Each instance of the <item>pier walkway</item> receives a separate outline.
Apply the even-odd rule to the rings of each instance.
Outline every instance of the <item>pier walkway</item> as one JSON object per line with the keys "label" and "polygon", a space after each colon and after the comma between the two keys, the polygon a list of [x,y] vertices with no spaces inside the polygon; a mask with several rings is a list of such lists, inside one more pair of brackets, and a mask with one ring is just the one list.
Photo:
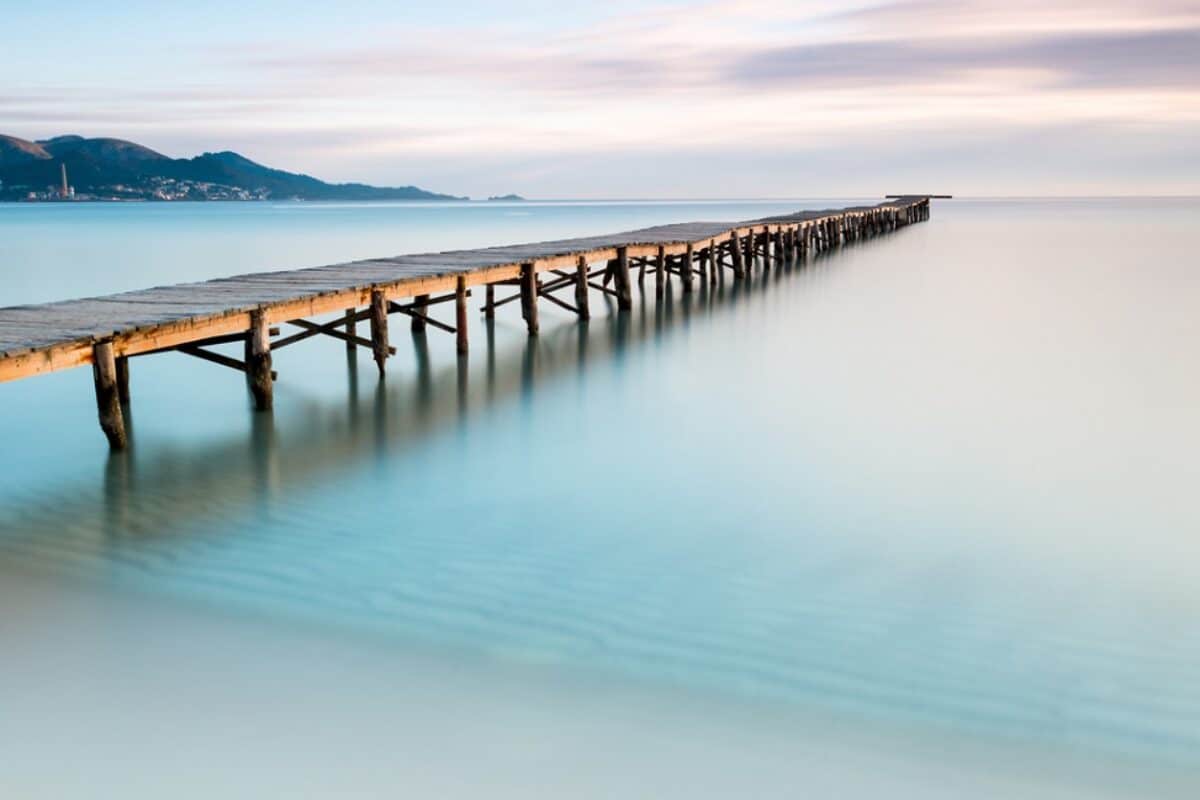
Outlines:
{"label": "pier walkway", "polygon": [[[127,445],[122,406],[129,403],[128,358],[173,351],[245,372],[257,410],[269,410],[273,402],[271,352],[317,335],[331,336],[371,351],[382,375],[393,349],[388,342],[389,315],[405,314],[416,331],[431,326],[456,336],[459,355],[469,352],[467,305],[473,287],[483,287],[487,295],[480,309],[489,317],[511,302],[518,302],[530,335],[538,334],[538,301],[550,302],[588,319],[590,294],[598,292],[614,298],[620,311],[632,308],[632,270],[637,268],[640,287],[651,274],[656,295],[662,295],[669,281],[680,280],[684,293],[725,279],[742,280],[754,269],[796,261],[845,243],[885,233],[928,218],[930,196],[899,196],[877,205],[805,212],[738,223],[706,222],[674,224],[609,235],[527,244],[380,258],[304,269],[250,274],[53,303],[0,308],[0,383],[92,363],[99,420],[113,450]],[[455,325],[428,316],[430,305],[455,303]],[[244,343],[244,360],[235,359],[208,348],[234,342]],[[369,324],[368,337],[358,335],[358,322]],[[511,295],[497,299],[497,288],[512,287]],[[337,318],[318,322],[308,319],[337,313]],[[298,330],[280,335],[283,323]]]}

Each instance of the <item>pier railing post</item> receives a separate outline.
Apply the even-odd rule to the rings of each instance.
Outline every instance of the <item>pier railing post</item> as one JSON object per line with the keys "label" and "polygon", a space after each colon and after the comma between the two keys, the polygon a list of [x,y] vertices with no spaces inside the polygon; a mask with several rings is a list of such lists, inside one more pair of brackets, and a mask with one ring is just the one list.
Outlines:
{"label": "pier railing post", "polygon": [[112,342],[104,341],[93,344],[93,374],[99,422],[112,450],[117,451],[124,450],[127,444],[126,430],[119,395],[116,365]]}
{"label": "pier railing post", "polygon": [[262,411],[270,410],[273,405],[273,381],[272,377],[269,329],[266,314],[262,309],[256,309],[250,313],[250,328],[247,333],[246,366],[247,377],[257,410]]}
{"label": "pier railing post", "polygon": [[370,327],[373,357],[377,365],[380,377],[385,375],[385,363],[389,354],[388,335],[388,303],[384,290],[376,289],[371,291],[371,306]]}

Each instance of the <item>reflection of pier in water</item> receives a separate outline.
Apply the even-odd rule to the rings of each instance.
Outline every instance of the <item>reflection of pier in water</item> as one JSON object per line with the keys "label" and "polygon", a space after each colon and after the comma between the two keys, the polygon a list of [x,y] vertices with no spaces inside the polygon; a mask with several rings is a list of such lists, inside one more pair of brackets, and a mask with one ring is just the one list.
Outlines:
{"label": "reflection of pier in water", "polygon": [[[278,420],[271,414],[253,414],[249,436],[225,437],[207,447],[157,452],[136,448],[110,453],[103,472],[104,536],[157,536],[179,529],[179,523],[221,510],[269,507],[280,485],[317,481],[354,463],[391,454],[431,434],[468,422],[470,416],[509,402],[525,402],[538,384],[582,373],[591,364],[621,356],[629,348],[685,328],[693,319],[730,310],[779,281],[817,275],[827,257],[822,255],[740,281],[722,281],[689,294],[669,292],[652,304],[644,295],[630,312],[617,312],[615,301],[608,301],[610,314],[598,313],[591,320],[548,325],[539,337],[529,337],[519,344],[498,334],[494,320],[487,322],[482,364],[472,371],[466,358],[434,368],[426,332],[413,332],[411,343],[415,372],[378,382],[355,350],[347,350],[347,398],[344,404],[320,400],[291,404],[290,413]],[[92,527],[95,493],[78,485],[54,492],[26,514],[27,531]],[[10,534],[0,544],[24,549]]]}

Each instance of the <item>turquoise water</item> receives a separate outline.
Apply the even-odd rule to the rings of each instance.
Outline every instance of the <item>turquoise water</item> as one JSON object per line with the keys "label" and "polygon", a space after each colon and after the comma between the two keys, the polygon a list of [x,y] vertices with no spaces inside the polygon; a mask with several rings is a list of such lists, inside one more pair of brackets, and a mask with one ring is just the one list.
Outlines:
{"label": "turquoise water", "polygon": [[[98,687],[59,709],[103,728],[121,695],[84,665],[109,651],[82,611],[62,611],[58,636],[31,645],[42,607],[104,607],[103,623],[149,654],[119,680],[180,667],[156,648],[170,641],[221,636],[244,623],[254,629],[222,655],[190,656],[185,671],[219,659],[227,685],[293,671],[282,631],[313,648],[369,648],[320,686],[335,709],[396,659],[420,654],[425,676],[474,664],[469,690],[483,699],[519,681],[525,703],[546,708],[533,739],[554,742],[582,697],[724,709],[702,756],[713,769],[738,761],[722,737],[764,736],[792,724],[893,740],[968,743],[981,775],[1005,775],[1031,751],[1051,765],[1030,785],[1065,792],[1190,796],[1200,784],[1200,510],[1197,504],[1200,394],[1196,200],[973,201],[938,203],[930,221],[787,270],[656,304],[652,292],[623,317],[595,297],[590,325],[544,305],[541,337],[528,341],[514,303],[489,327],[473,319],[471,358],[458,362],[450,335],[394,336],[400,351],[382,384],[367,353],[348,358],[342,343],[313,341],[278,353],[275,416],[253,415],[239,374],[176,354],[133,360],[132,452],[110,458],[96,424],[87,369],[0,385],[0,601],[14,611],[0,647],[30,653],[5,675],[22,723],[0,734],[29,764],[59,748],[18,735],[41,711],[33,698],[92,677]],[[0,305],[33,302],[244,272],[392,254],[600,233],[672,221],[744,219],[856,200],[753,203],[374,205],[0,206]],[[782,750],[761,793],[782,795],[815,768]],[[191,690],[154,678],[136,696],[150,705]],[[204,725],[204,710],[189,707],[153,719],[172,728]],[[514,734],[500,722],[477,735],[482,748]],[[589,788],[623,769],[621,742],[605,742],[616,760]],[[909,779],[914,796],[935,796],[938,778]],[[939,762],[930,747],[897,763]],[[559,741],[542,754],[570,760],[571,748]],[[829,791],[856,796],[838,772]],[[965,794],[989,795],[981,776]]]}

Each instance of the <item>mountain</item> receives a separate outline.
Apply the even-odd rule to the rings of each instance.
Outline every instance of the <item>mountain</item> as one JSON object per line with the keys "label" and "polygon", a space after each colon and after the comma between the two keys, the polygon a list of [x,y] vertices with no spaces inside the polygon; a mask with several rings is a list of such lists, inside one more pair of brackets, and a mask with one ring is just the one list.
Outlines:
{"label": "mountain", "polygon": [[207,153],[191,158],[173,159],[137,143],[111,138],[87,138],[70,134],[34,142],[0,134],[0,200],[49,199],[59,199],[63,164],[76,199],[115,200],[291,199],[320,200],[466,200],[413,187],[378,187],[355,183],[331,184],[307,175],[291,173],[262,165],[231,151]]}
{"label": "mountain", "polygon": [[0,134],[0,170],[11,166],[27,164],[31,162],[46,160],[53,157],[39,144],[14,137]]}

